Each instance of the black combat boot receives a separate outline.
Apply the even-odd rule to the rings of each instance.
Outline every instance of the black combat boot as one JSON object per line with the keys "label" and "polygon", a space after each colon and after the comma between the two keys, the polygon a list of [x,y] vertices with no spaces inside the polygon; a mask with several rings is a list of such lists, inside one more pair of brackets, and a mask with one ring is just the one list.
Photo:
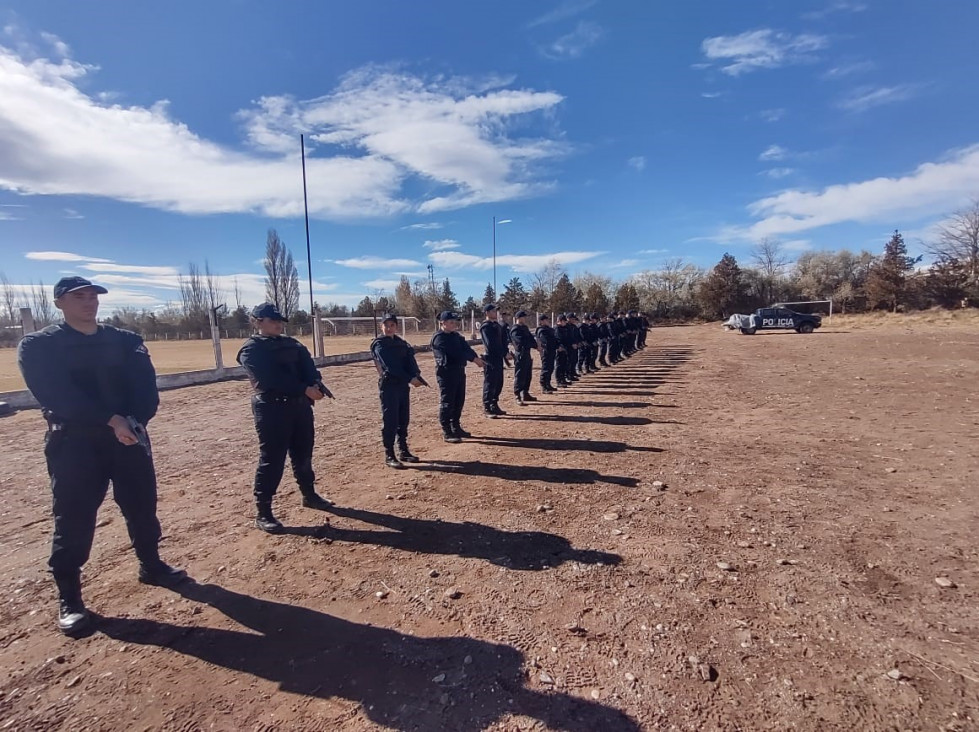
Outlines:
{"label": "black combat boot", "polygon": [[522,397],[524,402],[534,402],[539,400],[528,392],[530,391],[524,391]]}
{"label": "black combat boot", "polygon": [[501,409],[498,403],[494,402],[492,406],[493,413],[498,416],[503,416],[507,415],[507,412]]}
{"label": "black combat boot", "polygon": [[385,466],[396,469],[400,469],[404,467],[395,456],[393,447],[385,449]]}
{"label": "black combat boot", "polygon": [[271,501],[261,501],[257,503],[257,515],[255,523],[258,528],[267,533],[274,534],[282,533],[284,529],[283,525],[274,516],[272,512],[272,505]]}
{"label": "black combat boot", "polygon": [[82,601],[81,590],[80,571],[70,573],[54,575],[59,595],[59,604],[58,627],[63,634],[70,636],[82,634],[90,628],[92,623],[92,617]]}
{"label": "black combat boot", "polygon": [[442,425],[443,435],[443,440],[448,443],[461,443],[461,437],[457,436],[451,426],[452,425]]}
{"label": "black combat boot", "polygon": [[452,425],[453,432],[457,437],[462,438],[472,438],[473,434],[463,429],[460,423],[457,422]]}
{"label": "black combat boot", "polygon": [[318,510],[326,510],[333,506],[334,502],[317,494],[313,487],[301,488],[302,498],[302,506]]}
{"label": "black combat boot", "polygon": [[186,571],[172,567],[158,558],[147,561],[140,561],[138,576],[139,582],[150,585],[172,588],[187,579]]}
{"label": "black combat boot", "polygon": [[416,463],[420,462],[418,457],[412,454],[409,449],[406,440],[399,441],[398,459],[403,463]]}

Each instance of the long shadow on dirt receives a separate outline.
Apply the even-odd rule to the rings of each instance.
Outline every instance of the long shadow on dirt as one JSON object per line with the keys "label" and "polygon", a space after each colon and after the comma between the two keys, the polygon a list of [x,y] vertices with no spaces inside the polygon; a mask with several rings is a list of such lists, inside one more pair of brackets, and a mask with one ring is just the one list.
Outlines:
{"label": "long shadow on dirt", "polygon": [[487,436],[480,436],[469,441],[489,445],[542,450],[569,451],[575,450],[602,453],[613,453],[630,451],[641,452],[663,452],[662,448],[633,446],[623,442],[566,438],[526,438]]}
{"label": "long shadow on dirt", "polygon": [[342,528],[329,524],[316,528],[316,537],[339,541],[384,546],[414,553],[452,555],[467,558],[484,559],[493,564],[515,570],[536,571],[552,568],[569,561],[591,564],[616,565],[622,562],[620,555],[594,550],[575,549],[566,538],[555,534],[535,531],[506,531],[478,523],[404,518],[389,514],[334,506],[330,510],[334,515],[353,519],[379,527],[386,530]]}
{"label": "long shadow on dirt", "polygon": [[247,629],[241,630],[176,625],[152,620],[108,617],[100,619],[100,630],[107,636],[128,643],[158,647],[200,659],[207,663],[277,683],[283,692],[321,699],[343,698],[360,704],[364,714],[375,724],[398,730],[480,730],[500,721],[507,714],[528,715],[550,728],[589,732],[593,730],[637,731],[641,728],[622,711],[557,692],[543,693],[523,687],[524,654],[510,646],[461,637],[419,638],[387,629],[359,624],[310,609],[241,594],[216,585],[201,585],[190,581],[175,590],[188,600],[207,604]]}
{"label": "long shadow on dirt", "polygon": [[635,409],[658,406],[648,402],[636,401],[632,402],[628,401],[617,402],[613,401],[608,401],[604,402],[598,401],[558,401],[545,397],[541,400],[550,405],[575,406],[601,408]]}
{"label": "long shadow on dirt", "polygon": [[406,465],[411,470],[431,471],[473,476],[488,477],[514,481],[525,481],[532,480],[562,484],[592,484],[598,482],[609,483],[626,487],[636,487],[639,483],[638,479],[622,476],[603,475],[592,469],[558,468],[539,466],[512,465],[474,461],[439,460]]}
{"label": "long shadow on dirt", "polygon": [[509,414],[497,419],[516,419],[557,422],[588,423],[593,423],[609,425],[638,426],[647,425],[655,423],[673,423],[673,421],[661,422],[644,417],[616,416],[570,415],[532,414],[515,414],[512,410]]}

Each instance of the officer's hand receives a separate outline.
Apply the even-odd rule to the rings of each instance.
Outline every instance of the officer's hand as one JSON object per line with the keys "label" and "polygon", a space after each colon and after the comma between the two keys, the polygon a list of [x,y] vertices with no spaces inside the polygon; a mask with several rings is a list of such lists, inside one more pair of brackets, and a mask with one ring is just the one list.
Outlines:
{"label": "officer's hand", "polygon": [[127,419],[120,415],[113,415],[107,424],[113,429],[116,439],[122,444],[129,446],[137,444],[139,442],[138,438],[130,427]]}
{"label": "officer's hand", "polygon": [[418,377],[415,377],[411,379],[410,383],[412,386],[419,387],[427,384]]}
{"label": "officer's hand", "polygon": [[318,387],[314,386],[308,386],[305,391],[305,395],[310,399],[314,401],[320,400],[324,398],[324,394],[320,391]]}
{"label": "officer's hand", "polygon": [[474,362],[477,366],[481,367],[485,367],[486,363],[484,360],[477,356],[474,360]]}

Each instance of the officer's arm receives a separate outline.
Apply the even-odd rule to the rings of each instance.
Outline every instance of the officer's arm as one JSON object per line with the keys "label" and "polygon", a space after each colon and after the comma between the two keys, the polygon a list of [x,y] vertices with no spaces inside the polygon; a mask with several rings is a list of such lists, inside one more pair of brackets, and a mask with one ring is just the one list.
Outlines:
{"label": "officer's arm", "polygon": [[466,338],[460,336],[459,340],[460,346],[460,350],[466,361],[471,362],[478,358],[478,354],[474,351],[465,339]]}
{"label": "officer's arm", "polygon": [[159,406],[159,394],[156,382],[156,373],[147,349],[141,337],[136,336],[127,343],[128,355],[127,373],[130,387],[130,397],[133,412],[131,416],[145,426],[156,414]]}
{"label": "officer's arm", "polygon": [[293,379],[287,379],[275,363],[272,349],[262,347],[254,341],[248,341],[242,348],[238,355],[238,361],[249,375],[257,392],[274,391],[289,395],[295,391],[295,383]]}
{"label": "officer's arm", "polygon": [[[59,417],[70,421],[104,425],[113,417],[113,413],[84,393],[73,384],[64,369],[65,359],[57,350],[50,336],[30,337],[21,340],[18,349],[18,365],[28,388],[43,408],[52,412]],[[49,340],[49,347],[45,350],[43,338]]]}
{"label": "officer's arm", "polygon": [[315,386],[322,378],[321,374],[317,369],[309,351],[304,345],[299,343],[301,372],[305,382],[305,386]]}
{"label": "officer's arm", "polygon": [[497,344],[491,342],[491,339],[488,332],[489,328],[486,324],[490,321],[485,321],[480,327],[480,337],[484,348],[488,354],[493,355],[497,349]]}
{"label": "officer's arm", "polygon": [[405,372],[403,364],[399,363],[396,357],[396,350],[393,348],[384,348],[378,339],[372,347],[372,353],[376,362],[381,364],[382,375],[405,378]]}
{"label": "officer's arm", "polygon": [[406,371],[408,374],[409,380],[419,377],[421,374],[415,355],[414,349],[410,345],[407,347],[406,364]]}

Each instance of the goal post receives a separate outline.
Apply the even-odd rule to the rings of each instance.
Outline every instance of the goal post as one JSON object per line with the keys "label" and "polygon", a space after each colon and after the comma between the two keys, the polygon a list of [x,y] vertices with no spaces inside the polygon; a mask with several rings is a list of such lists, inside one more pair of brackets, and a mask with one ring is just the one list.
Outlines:
{"label": "goal post", "polygon": [[[335,336],[348,335],[365,335],[376,336],[380,328],[381,318],[372,316],[353,316],[343,317],[333,316],[327,317],[320,317],[321,322],[327,326],[326,334]],[[420,320],[412,316],[396,316],[401,330],[402,336],[406,337],[410,325],[416,334],[420,329]]]}

